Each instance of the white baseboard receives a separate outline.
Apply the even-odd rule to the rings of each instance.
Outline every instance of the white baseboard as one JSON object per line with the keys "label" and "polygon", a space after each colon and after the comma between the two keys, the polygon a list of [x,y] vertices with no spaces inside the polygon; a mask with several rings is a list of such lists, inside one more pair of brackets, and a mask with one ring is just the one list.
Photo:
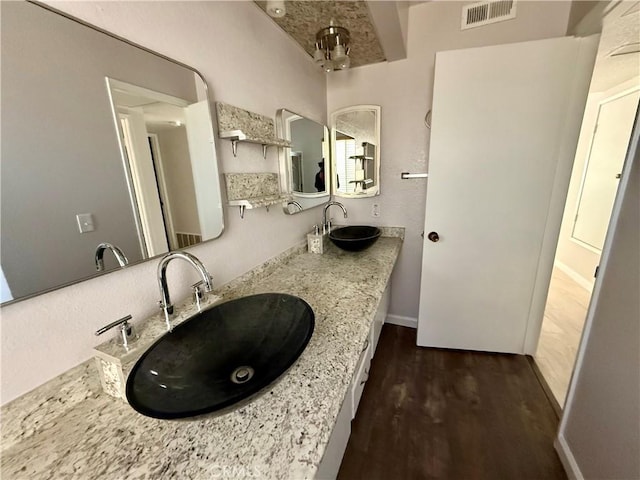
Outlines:
{"label": "white baseboard", "polygon": [[567,265],[559,261],[555,261],[553,265],[566,274],[580,286],[590,292],[592,291],[594,286],[594,282],[584,278],[583,276],[578,273],[573,269]]}
{"label": "white baseboard", "polygon": [[417,318],[394,315],[389,314],[386,318],[385,323],[407,327],[418,329],[417,328],[418,321]]}
{"label": "white baseboard", "polygon": [[570,480],[585,480],[574,457],[568,445],[564,436],[560,433],[554,442],[554,446],[563,465],[569,479]]}

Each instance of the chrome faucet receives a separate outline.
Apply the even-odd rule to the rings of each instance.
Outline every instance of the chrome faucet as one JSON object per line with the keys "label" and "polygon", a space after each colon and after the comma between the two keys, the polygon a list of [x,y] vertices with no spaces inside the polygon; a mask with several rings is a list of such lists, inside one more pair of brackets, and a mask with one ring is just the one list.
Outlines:
{"label": "chrome faucet", "polygon": [[160,306],[164,313],[168,331],[172,330],[170,319],[173,313],[173,306],[170,299],[166,276],[166,270],[170,262],[174,259],[181,259],[186,261],[195,268],[201,277],[204,288],[204,292],[211,292],[213,288],[211,276],[205,267],[199,259],[193,255],[183,251],[175,251],[167,254],[160,260],[157,271],[158,273],[158,281],[161,297]]}
{"label": "chrome faucet", "polygon": [[344,205],[339,202],[335,201],[329,201],[325,206],[323,212],[323,220],[322,224],[323,232],[328,231],[330,227],[329,223],[327,219],[327,213],[328,209],[332,206],[338,206],[342,209],[344,216],[344,218],[347,218],[347,211]]}
{"label": "chrome faucet", "polygon": [[104,271],[104,262],[103,258],[105,250],[110,250],[114,255],[120,267],[124,267],[128,264],[128,260],[126,256],[122,250],[118,247],[112,244],[104,242],[106,243],[100,243],[96,249],[95,256],[95,263],[97,271]]}

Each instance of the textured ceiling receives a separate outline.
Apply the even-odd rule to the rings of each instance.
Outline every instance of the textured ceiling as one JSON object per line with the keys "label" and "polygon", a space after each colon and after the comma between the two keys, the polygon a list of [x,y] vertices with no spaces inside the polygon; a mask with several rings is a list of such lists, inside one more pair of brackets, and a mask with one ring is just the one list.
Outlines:
{"label": "textured ceiling", "polygon": [[637,44],[640,40],[640,2],[621,2],[604,20],[603,30],[600,40],[591,88],[594,91],[603,91],[634,77],[640,75],[640,53],[635,53],[613,57],[609,54],[617,48],[624,45]]}
{"label": "textured ceiling", "polygon": [[[385,61],[385,57],[369,14],[368,9],[364,0],[348,1],[303,1],[287,0],[285,4],[286,8],[286,16],[272,19],[313,57],[315,47],[315,40],[316,34],[319,30],[328,26],[333,18],[334,24],[348,29],[350,33],[350,48],[351,68],[355,67]],[[266,13],[266,1],[258,0],[254,2]]]}

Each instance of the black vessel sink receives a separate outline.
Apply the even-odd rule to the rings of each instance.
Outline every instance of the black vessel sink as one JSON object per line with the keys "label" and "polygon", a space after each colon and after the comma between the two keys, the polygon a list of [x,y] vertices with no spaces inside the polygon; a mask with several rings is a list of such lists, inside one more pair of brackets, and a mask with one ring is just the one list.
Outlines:
{"label": "black vessel sink", "polygon": [[381,231],[379,228],[371,226],[348,226],[335,229],[329,233],[330,240],[337,246],[342,249],[349,251],[360,251],[369,247],[375,243],[381,235]]}
{"label": "black vessel sink", "polygon": [[304,350],[310,339],[314,328],[314,312],[304,300],[287,294],[270,293],[248,296],[217,305],[194,316],[160,338],[136,363],[127,379],[126,396],[131,406],[140,413],[152,417],[165,419],[190,417],[223,409],[249,397],[276,380],[292,365]]}

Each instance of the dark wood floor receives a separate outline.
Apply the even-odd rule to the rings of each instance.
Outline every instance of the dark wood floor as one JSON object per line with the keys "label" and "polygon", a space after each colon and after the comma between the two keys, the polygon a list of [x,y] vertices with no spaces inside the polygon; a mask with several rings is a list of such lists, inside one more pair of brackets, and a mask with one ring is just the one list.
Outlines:
{"label": "dark wood floor", "polygon": [[482,353],[416,347],[414,329],[390,325],[384,325],[367,384],[357,414],[338,478],[342,480],[363,479],[462,479],[520,480],[525,479],[563,480],[567,478],[552,445],[559,421],[526,356]]}

